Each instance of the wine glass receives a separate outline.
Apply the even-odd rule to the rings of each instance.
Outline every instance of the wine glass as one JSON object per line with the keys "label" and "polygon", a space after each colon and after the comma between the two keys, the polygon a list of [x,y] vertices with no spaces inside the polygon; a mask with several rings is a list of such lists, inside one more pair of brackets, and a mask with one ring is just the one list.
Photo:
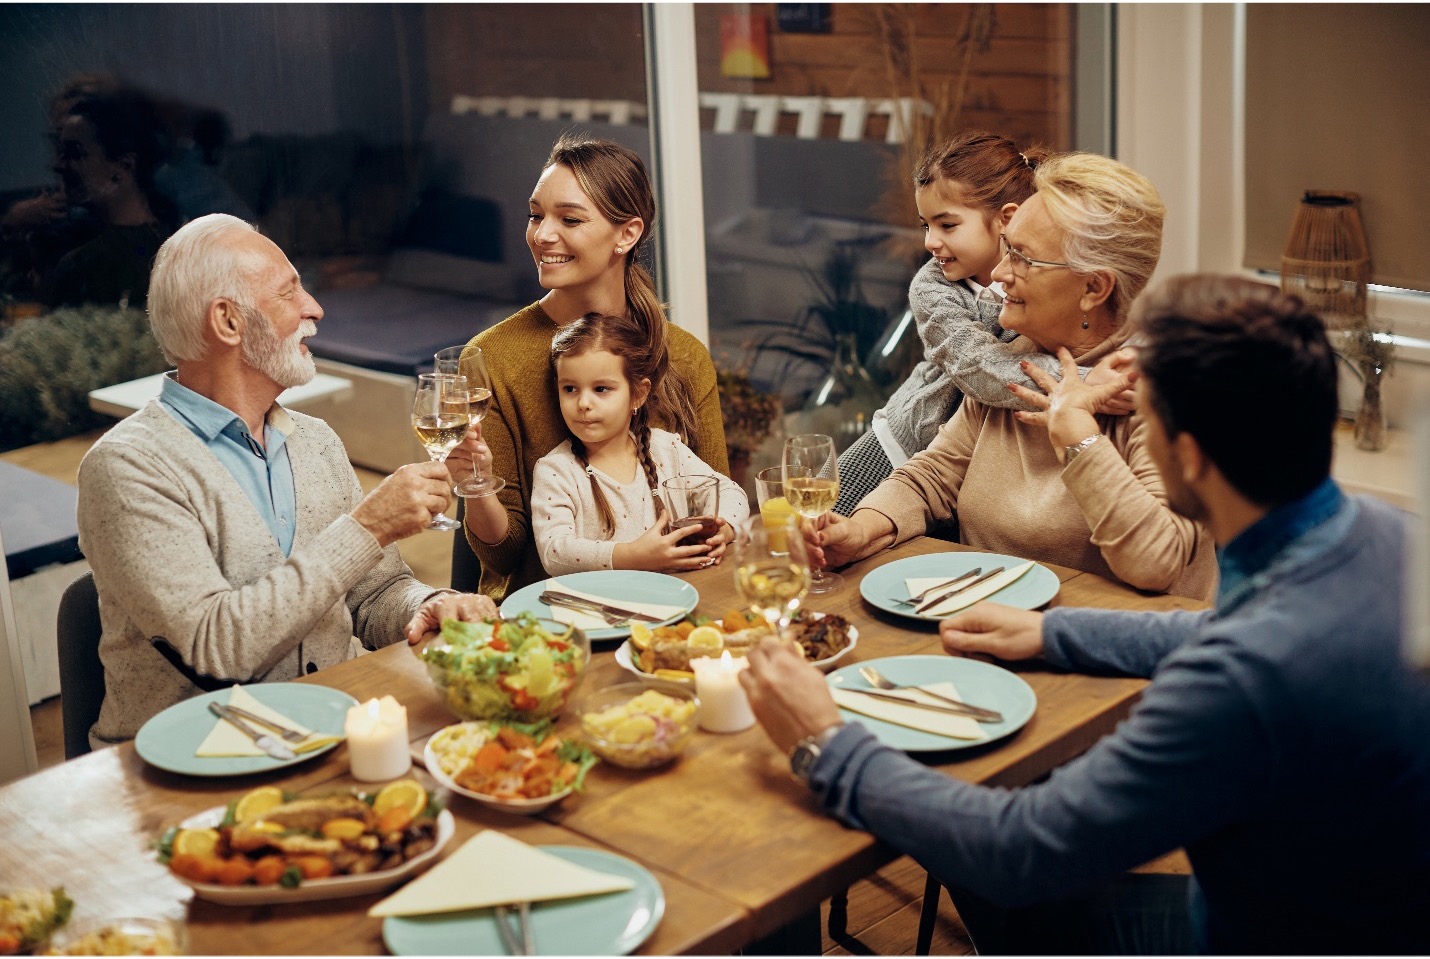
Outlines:
{"label": "wine glass", "polygon": [[806,550],[793,514],[786,514],[783,518],[770,523],[758,518],[741,525],[733,546],[736,589],[747,603],[782,635],[810,589],[811,572]]}
{"label": "wine glass", "polygon": [[[436,372],[467,376],[467,403],[470,422],[479,424],[488,411],[492,400],[491,380],[480,348],[456,346],[444,349],[434,354]],[[474,475],[465,479],[454,488],[455,494],[465,497],[483,496],[495,493],[506,486],[504,478],[485,476],[482,466],[474,463]]]}
{"label": "wine glass", "polygon": [[[415,432],[433,462],[443,462],[452,449],[461,443],[469,424],[467,385],[465,377],[439,373],[419,374],[412,412],[412,423]],[[438,514],[426,528],[430,530],[449,531],[459,529],[461,524],[443,514]]]}
{"label": "wine glass", "polygon": [[[786,441],[783,452],[784,495],[796,514],[813,522],[831,510],[838,498],[839,484],[837,449],[831,436],[821,434],[802,434],[791,437]],[[829,592],[843,585],[843,577],[814,567],[809,590],[814,593]]]}

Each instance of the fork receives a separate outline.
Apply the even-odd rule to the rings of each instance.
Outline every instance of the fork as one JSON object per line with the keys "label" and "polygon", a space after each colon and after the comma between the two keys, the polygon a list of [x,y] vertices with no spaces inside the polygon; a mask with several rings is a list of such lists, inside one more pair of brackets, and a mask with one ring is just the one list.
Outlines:
{"label": "fork", "polygon": [[868,682],[876,688],[884,690],[917,690],[967,712],[971,717],[988,722],[1003,722],[1003,716],[998,712],[980,707],[931,691],[924,687],[916,685],[901,686],[886,678],[873,667],[868,665],[859,667],[858,672]]}
{"label": "fork", "polygon": [[279,734],[282,739],[294,744],[301,743],[309,738],[309,734],[303,733],[261,716],[230,704],[226,708],[231,712],[248,721],[259,724]]}
{"label": "fork", "polygon": [[905,600],[895,600],[893,605],[904,606],[917,605],[934,592],[954,585],[967,578],[979,575],[982,571],[982,567],[977,567],[948,581],[936,584]]}
{"label": "fork", "polygon": [[540,601],[553,606],[561,606],[571,610],[593,614],[601,617],[609,627],[624,626],[630,624],[630,617],[622,617],[599,608],[594,604],[571,597],[567,597],[552,593],[548,591],[541,594]]}

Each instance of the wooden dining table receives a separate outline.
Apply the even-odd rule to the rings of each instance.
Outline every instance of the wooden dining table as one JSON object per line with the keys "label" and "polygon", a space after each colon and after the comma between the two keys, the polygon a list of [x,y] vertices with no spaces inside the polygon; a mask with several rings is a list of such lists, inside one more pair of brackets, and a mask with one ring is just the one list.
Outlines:
{"label": "wooden dining table", "polygon": [[[730,953],[816,911],[820,902],[896,858],[897,853],[868,834],[847,829],[818,810],[809,791],[790,776],[788,761],[757,727],[733,734],[697,733],[682,758],[656,770],[630,771],[601,763],[591,774],[583,791],[535,818],[493,812],[459,795],[449,800],[458,827],[448,853],[482,829],[496,829],[530,844],[588,846],[629,857],[657,876],[666,897],[666,914],[640,954]],[[228,907],[198,899],[153,858],[152,843],[168,827],[264,784],[314,795],[353,787],[346,746],[282,771],[229,779],[187,777],[150,767],[129,743],[89,754],[0,788],[0,888],[64,886],[76,904],[75,917],[163,916],[186,923],[191,951],[198,954],[378,954],[385,951],[380,921],[366,916],[377,895],[299,904]],[[1086,750],[1128,714],[1146,683],[1138,679],[1093,677],[1054,671],[1038,663],[1012,666],[1037,694],[1037,711],[1021,731],[992,744],[925,757],[930,766],[969,782],[1003,786],[1025,785]],[[846,661],[941,652],[936,625],[887,614],[861,599],[857,584],[870,571],[900,558],[965,548],[942,540],[923,537],[849,567],[839,590],[809,598],[811,608],[844,616],[859,629],[859,642]],[[412,648],[400,643],[304,678],[364,700],[389,693],[406,706],[414,754],[431,734],[454,721]],[[1197,609],[1204,605],[1188,598],[1144,594],[1096,575],[1049,565],[1061,582],[1053,604],[1136,610]],[[684,576],[701,594],[697,612],[717,616],[740,607],[730,561]],[[615,663],[610,649],[598,649],[576,695],[633,678]],[[414,767],[413,775],[434,788],[425,771]],[[562,723],[575,727],[572,709]]]}

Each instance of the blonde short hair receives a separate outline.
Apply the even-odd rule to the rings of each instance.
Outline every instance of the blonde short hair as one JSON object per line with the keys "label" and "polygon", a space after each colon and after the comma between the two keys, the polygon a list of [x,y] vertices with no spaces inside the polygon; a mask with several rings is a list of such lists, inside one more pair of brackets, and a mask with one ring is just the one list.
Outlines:
{"label": "blonde short hair", "polygon": [[224,236],[236,231],[255,231],[255,226],[228,214],[215,213],[196,218],[172,234],[159,248],[152,271],[148,295],[148,311],[153,335],[169,363],[201,360],[205,354],[204,319],[211,301],[220,297],[231,299],[240,307],[251,308],[253,303],[252,287],[244,257],[223,241]]}
{"label": "blonde short hair", "polygon": [[1062,258],[1079,273],[1108,272],[1116,281],[1106,303],[1119,324],[1127,318],[1132,303],[1148,283],[1159,261],[1166,208],[1156,188],[1143,176],[1116,160],[1090,153],[1069,153],[1052,157],[1036,167],[1034,184],[1052,221],[1064,232]]}

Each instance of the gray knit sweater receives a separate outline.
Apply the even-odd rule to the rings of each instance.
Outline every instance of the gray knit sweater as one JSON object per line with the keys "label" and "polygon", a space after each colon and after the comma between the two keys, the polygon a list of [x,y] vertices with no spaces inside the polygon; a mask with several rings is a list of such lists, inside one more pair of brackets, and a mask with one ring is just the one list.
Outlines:
{"label": "gray knit sweater", "polygon": [[99,719],[89,736],[96,747],[132,738],[147,719],[185,698],[231,683],[289,680],[348,659],[354,634],[370,649],[400,641],[407,623],[423,601],[439,592],[415,580],[393,545],[384,549],[350,514],[363,495],[340,440],[323,421],[292,412],[294,428],[287,441],[297,494],[297,526],[292,552],[287,558],[243,491],[200,439],[154,401],[100,438],[79,468],[78,520],[80,545],[94,571],[103,629],[99,652],[105,668],[106,693]]}

